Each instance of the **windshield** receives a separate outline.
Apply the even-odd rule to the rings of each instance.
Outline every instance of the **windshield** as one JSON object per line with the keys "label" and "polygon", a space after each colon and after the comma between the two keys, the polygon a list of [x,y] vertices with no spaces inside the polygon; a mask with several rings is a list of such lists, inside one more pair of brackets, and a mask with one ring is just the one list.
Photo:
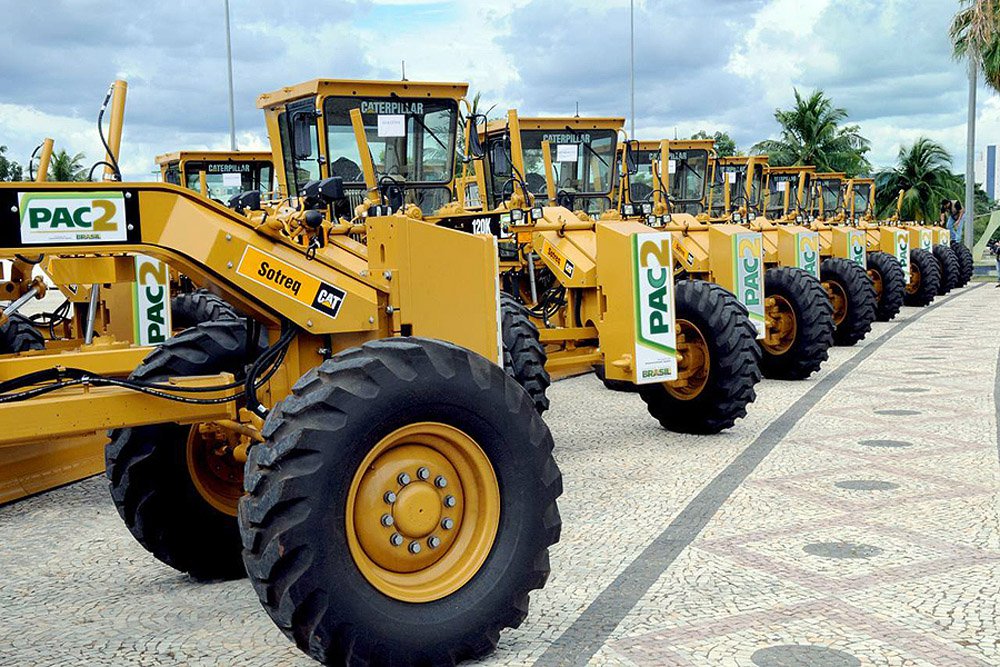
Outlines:
{"label": "windshield", "polygon": [[864,183],[856,183],[854,186],[854,215],[860,216],[865,214],[868,210],[869,206],[870,184]]}
{"label": "windshield", "polygon": [[[796,209],[797,205],[799,178],[798,174],[770,174],[768,181],[768,189],[767,216],[773,218],[779,218]],[[786,195],[788,199],[786,207]]]}
{"label": "windshield", "polygon": [[216,162],[212,161],[191,161],[184,163],[185,187],[201,193],[201,174],[204,173],[206,189],[205,196],[226,203],[233,195],[253,190],[267,192],[271,190],[272,168],[269,163],[249,162],[225,161]]}
{"label": "windshield", "polygon": [[700,202],[704,195],[708,162],[708,154],[707,150],[669,150],[668,157],[669,191],[671,200],[678,202]]}
{"label": "windshield", "polygon": [[541,147],[542,141],[548,141],[550,145],[556,190],[580,194],[609,194],[613,185],[613,171],[618,134],[613,130],[593,130],[579,131],[568,129],[564,130],[522,130],[521,137],[525,173],[524,177],[529,189],[535,194],[546,195],[545,169]]}
{"label": "windshield", "polygon": [[747,164],[720,164],[716,167],[713,181],[711,209],[711,215],[717,217],[725,214],[725,189],[728,182],[730,201],[730,212],[745,206],[752,208],[759,207],[761,197],[763,173],[763,167],[759,164],[755,165],[751,190],[751,202],[746,201]]}
{"label": "windshield", "polygon": [[341,176],[345,184],[363,184],[363,176],[358,149],[350,117],[351,109],[360,109],[366,136],[378,176],[389,175],[408,184],[450,184],[454,162],[458,108],[455,100],[395,98],[330,97],[325,100],[324,109],[331,176]]}
{"label": "windshield", "polygon": [[842,182],[838,180],[830,180],[829,179],[819,181],[822,195],[822,202],[824,215],[835,213],[841,207],[842,201]]}
{"label": "windshield", "polygon": [[630,198],[632,202],[642,202],[651,200],[655,186],[652,167],[654,160],[659,160],[660,150],[654,150],[637,150],[632,152],[636,160],[637,172],[629,176],[630,188]]}

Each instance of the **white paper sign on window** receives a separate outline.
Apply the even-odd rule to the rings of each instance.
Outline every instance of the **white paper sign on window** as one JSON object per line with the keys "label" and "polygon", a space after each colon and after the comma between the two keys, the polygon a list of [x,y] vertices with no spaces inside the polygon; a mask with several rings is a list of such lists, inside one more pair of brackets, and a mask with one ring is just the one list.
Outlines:
{"label": "white paper sign on window", "polygon": [[668,173],[671,174],[676,173],[677,165],[677,161],[671,158],[668,162]]}
{"label": "white paper sign on window", "polygon": [[223,187],[242,187],[242,179],[241,174],[237,173],[223,173],[222,175]]}
{"label": "white paper sign on window", "polygon": [[727,182],[730,184],[735,184],[737,181],[737,172],[731,171],[726,173]]}
{"label": "white paper sign on window", "polygon": [[787,187],[787,182],[783,181],[781,181],[777,183],[777,191],[782,192],[786,191]]}
{"label": "white paper sign on window", "polygon": [[556,149],[556,162],[577,162],[578,158],[578,152],[577,145],[573,144],[557,144]]}
{"label": "white paper sign on window", "polygon": [[390,115],[378,115],[377,120],[377,136],[382,138],[406,137],[405,129],[406,125],[405,120],[405,116],[401,114],[392,114]]}

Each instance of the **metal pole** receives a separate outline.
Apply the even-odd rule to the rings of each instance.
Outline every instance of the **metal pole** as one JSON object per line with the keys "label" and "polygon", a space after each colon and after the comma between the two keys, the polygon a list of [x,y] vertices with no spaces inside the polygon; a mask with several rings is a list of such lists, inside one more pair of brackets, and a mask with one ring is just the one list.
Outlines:
{"label": "metal pole", "polygon": [[975,137],[977,84],[978,80],[976,58],[970,52],[969,57],[969,84],[967,130],[966,181],[964,222],[963,223],[963,242],[971,250],[973,246],[973,232],[975,212]]}
{"label": "metal pole", "polygon": [[228,74],[229,100],[229,114],[230,134],[231,150],[236,151],[237,149],[235,127],[234,96],[233,71],[231,40],[230,21],[229,0],[224,0],[225,11],[226,46],[227,52]]}
{"label": "metal pole", "polygon": [[629,69],[630,89],[630,139],[635,140],[635,98],[634,75],[635,58],[634,47],[634,0],[630,0],[630,65]]}
{"label": "metal pole", "polygon": [[100,284],[92,284],[86,319],[86,329],[84,333],[84,342],[88,345],[92,343],[97,312],[100,299]]}

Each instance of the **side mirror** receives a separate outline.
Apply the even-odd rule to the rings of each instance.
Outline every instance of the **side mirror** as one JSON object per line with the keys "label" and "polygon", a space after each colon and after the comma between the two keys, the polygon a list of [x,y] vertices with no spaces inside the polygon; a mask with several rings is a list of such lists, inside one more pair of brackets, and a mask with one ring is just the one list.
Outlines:
{"label": "side mirror", "polygon": [[306,183],[302,189],[302,193],[305,198],[309,208],[317,208],[327,206],[337,201],[343,200],[345,197],[342,179],[338,175],[320,180],[312,180]]}
{"label": "side mirror", "polygon": [[469,157],[476,159],[482,159],[484,156],[484,151],[480,141],[477,125],[476,114],[469,115],[467,126],[469,139],[468,152]]}
{"label": "side mirror", "polygon": [[638,165],[636,153],[635,142],[629,140],[625,145],[625,149],[624,153],[626,170],[629,175],[635,175],[638,171]]}
{"label": "side mirror", "polygon": [[300,112],[292,116],[292,127],[291,140],[294,159],[306,159],[312,157],[312,129],[311,114]]}
{"label": "side mirror", "polygon": [[228,206],[238,213],[242,213],[248,210],[260,210],[261,206],[261,191],[253,190],[236,194],[228,201]]}

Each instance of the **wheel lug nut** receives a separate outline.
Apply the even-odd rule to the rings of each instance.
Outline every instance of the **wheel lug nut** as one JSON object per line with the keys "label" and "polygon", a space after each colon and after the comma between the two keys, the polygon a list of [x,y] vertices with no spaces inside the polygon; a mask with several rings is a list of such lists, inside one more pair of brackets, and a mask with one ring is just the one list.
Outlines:
{"label": "wheel lug nut", "polygon": [[443,519],[441,523],[442,528],[446,530],[451,530],[454,526],[454,520],[449,517]]}
{"label": "wheel lug nut", "polygon": [[439,545],[440,547],[441,539],[436,536],[429,537],[427,542],[429,547],[432,549],[436,549]]}
{"label": "wheel lug nut", "polygon": [[402,545],[404,540],[402,536],[398,533],[394,533],[389,537],[391,545],[397,547]]}
{"label": "wheel lug nut", "polygon": [[449,495],[444,498],[444,505],[450,508],[454,507],[456,504],[455,496]]}
{"label": "wheel lug nut", "polygon": [[405,472],[398,474],[397,481],[402,486],[406,486],[411,482],[411,478],[409,474]]}
{"label": "wheel lug nut", "polygon": [[430,470],[426,467],[419,467],[416,473],[417,477],[421,480],[427,480],[430,475]]}
{"label": "wheel lug nut", "polygon": [[414,541],[415,542],[411,542],[408,548],[409,552],[413,554],[417,554],[421,551],[421,547],[418,542]]}
{"label": "wheel lug nut", "polygon": [[395,503],[396,499],[396,494],[392,491],[387,491],[384,495],[384,501],[389,504]]}
{"label": "wheel lug nut", "polygon": [[386,527],[392,526],[394,523],[394,518],[389,514],[384,514],[381,518],[381,524]]}
{"label": "wheel lug nut", "polygon": [[443,476],[439,475],[434,480],[435,486],[439,488],[445,488],[447,485],[447,480]]}

